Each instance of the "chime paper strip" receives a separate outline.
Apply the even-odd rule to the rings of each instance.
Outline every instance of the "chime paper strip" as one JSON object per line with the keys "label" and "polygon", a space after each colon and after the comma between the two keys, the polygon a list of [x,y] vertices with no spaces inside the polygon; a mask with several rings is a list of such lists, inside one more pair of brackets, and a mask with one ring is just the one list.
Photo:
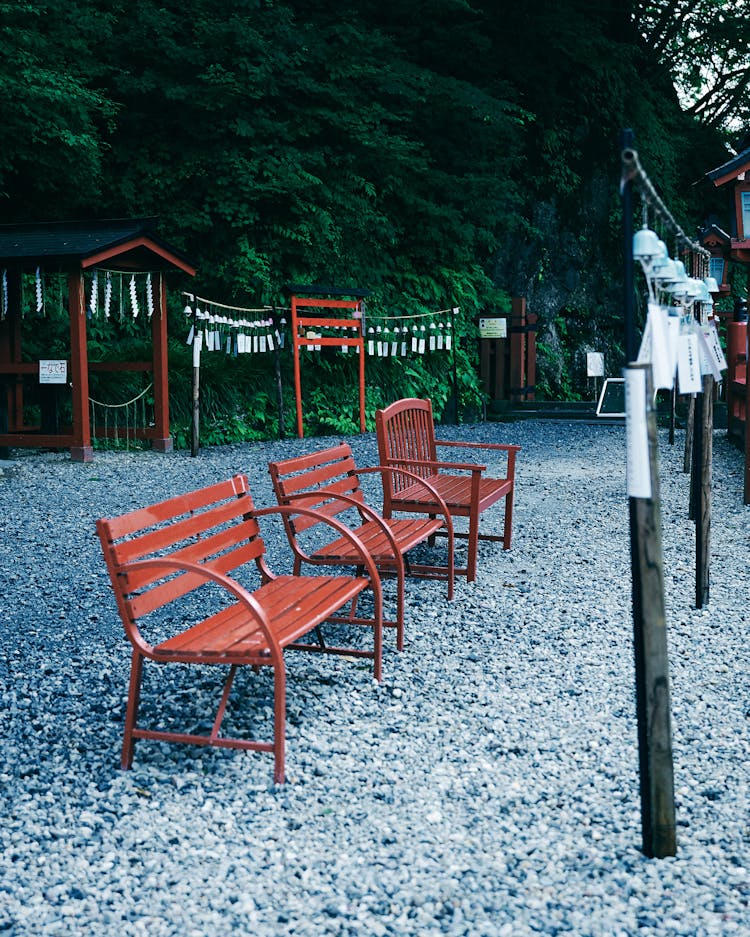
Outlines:
{"label": "chime paper strip", "polygon": [[719,362],[716,358],[713,343],[709,341],[704,328],[700,328],[696,330],[700,350],[701,374],[711,374],[716,381],[721,381],[721,370]]}
{"label": "chime paper strip", "polygon": [[700,392],[702,388],[700,370],[700,355],[697,336],[693,333],[684,333],[680,336],[678,348],[678,370],[679,392],[683,394]]}
{"label": "chime paper strip", "polygon": [[203,332],[199,331],[196,335],[193,344],[193,367],[199,367],[200,363],[201,351],[203,343]]}
{"label": "chime paper strip", "polygon": [[625,380],[626,424],[626,480],[628,496],[636,498],[652,498],[647,419],[646,382],[646,371],[641,368],[626,368],[624,372]]}
{"label": "chime paper strip", "polygon": [[671,389],[673,385],[674,372],[671,366],[672,362],[672,356],[670,350],[668,324],[668,313],[665,307],[657,304],[649,303],[648,308],[648,320],[651,324],[651,360],[654,389]]}
{"label": "chime paper strip", "polygon": [[718,366],[720,371],[726,370],[728,366],[722,347],[715,322],[710,322],[703,330],[707,341],[711,347],[714,358]]}

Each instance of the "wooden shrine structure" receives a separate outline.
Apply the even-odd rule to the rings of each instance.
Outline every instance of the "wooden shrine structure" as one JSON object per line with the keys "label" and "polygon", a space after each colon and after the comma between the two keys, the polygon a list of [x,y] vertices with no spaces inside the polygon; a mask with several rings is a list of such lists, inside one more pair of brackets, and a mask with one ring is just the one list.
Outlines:
{"label": "wooden shrine structure", "polygon": [[[154,424],[137,429],[136,437],[149,440],[155,450],[170,451],[172,447],[169,425],[167,339],[166,273],[196,274],[193,265],[155,235],[156,220],[151,218],[77,222],[60,222],[0,225],[0,273],[2,277],[0,316],[0,451],[13,447],[69,448],[72,461],[87,462],[93,460],[92,429],[89,405],[89,376],[91,371],[148,371],[153,376]],[[150,291],[144,316],[149,315],[153,355],[150,361],[113,361],[89,362],[87,342],[87,320],[92,311],[86,300],[84,275],[99,271],[116,271],[123,276],[147,273]],[[45,276],[58,275],[66,287],[69,327],[69,360],[61,361],[28,360],[22,347],[23,279],[35,276],[40,297]],[[55,420],[42,420],[40,425],[30,425],[25,414],[24,391],[30,379],[43,382],[50,366],[59,370],[59,375],[48,375],[52,383],[67,384],[71,393],[72,425],[58,428]]]}
{"label": "wooden shrine structure", "polygon": [[[750,147],[745,147],[730,160],[706,174],[706,180],[717,188],[724,188],[727,194],[728,230],[723,230],[714,219],[709,219],[701,234],[701,241],[711,254],[710,267],[719,287],[719,293],[714,295],[715,299],[730,295],[731,289],[728,279],[729,264],[743,265],[747,271],[747,288],[750,292]],[[727,355],[728,371],[726,383],[727,415],[728,434],[742,441],[744,448],[744,474],[743,499],[745,504],[750,504],[750,433],[747,429],[747,415],[750,411],[750,385],[747,380],[748,342],[748,299],[735,298],[734,309],[717,314],[727,320]]]}

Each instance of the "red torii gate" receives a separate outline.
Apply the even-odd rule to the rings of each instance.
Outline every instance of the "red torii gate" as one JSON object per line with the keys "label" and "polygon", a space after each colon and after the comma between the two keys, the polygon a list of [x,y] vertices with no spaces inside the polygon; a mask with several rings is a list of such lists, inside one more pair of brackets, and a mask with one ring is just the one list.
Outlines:
{"label": "red torii gate", "polygon": [[[69,447],[72,461],[87,462],[93,460],[92,431],[89,409],[89,370],[152,371],[154,392],[154,425],[139,431],[140,437],[150,439],[153,449],[170,452],[172,445],[169,429],[166,288],[164,274],[177,271],[194,277],[195,269],[186,259],[155,236],[155,218],[78,222],[51,222],[0,226],[0,267],[4,282],[3,308],[0,314],[0,447]],[[25,362],[22,357],[21,324],[22,276],[38,269],[67,276],[70,341],[69,377],[72,397],[72,425],[61,432],[48,432],[24,424],[23,376],[39,374],[39,361]],[[153,285],[153,314],[151,318],[152,358],[151,362],[104,362],[88,364],[86,310],[83,274],[111,262],[125,273],[152,272],[160,274]]]}
{"label": "red torii gate", "polygon": [[[300,439],[304,437],[301,382],[300,348],[311,348],[327,346],[353,348],[359,355],[359,418],[360,432],[365,433],[365,368],[364,335],[362,319],[364,298],[370,295],[370,290],[344,288],[332,286],[288,284],[287,290],[291,295],[291,328],[293,352],[297,434]],[[336,317],[323,314],[322,310],[339,310]],[[327,330],[328,334],[319,333],[318,329]],[[351,329],[354,335],[347,335]],[[333,336],[332,332],[342,332]],[[340,297],[352,297],[347,300]]]}

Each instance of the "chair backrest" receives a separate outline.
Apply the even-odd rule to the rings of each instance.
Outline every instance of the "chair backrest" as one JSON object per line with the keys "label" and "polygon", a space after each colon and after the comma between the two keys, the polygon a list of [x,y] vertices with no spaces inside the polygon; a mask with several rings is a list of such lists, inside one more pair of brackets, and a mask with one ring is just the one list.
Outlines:
{"label": "chair backrest", "polygon": [[205,579],[189,571],[142,568],[129,571],[126,564],[143,560],[166,559],[197,563],[218,573],[227,574],[253,560],[262,569],[265,546],[260,534],[246,475],[237,475],[230,479],[111,519],[99,519],[96,524],[113,588],[126,628],[139,618],[193,591],[204,583]]}
{"label": "chair backrest", "polygon": [[[277,462],[270,462],[268,466],[275,494],[279,504],[290,505],[301,493],[313,493],[317,496],[300,500],[301,506],[315,509],[316,513],[333,518],[357,507],[337,499],[337,496],[344,496],[358,503],[365,503],[351,449],[347,443]],[[292,535],[303,532],[320,522],[315,517],[296,516],[283,518]]]}
{"label": "chair backrest", "polygon": [[[435,474],[435,470],[412,463],[416,461],[436,461],[437,457],[432,406],[430,399],[406,398],[397,401],[385,408],[376,412],[376,430],[379,458],[381,465],[397,465],[423,477]],[[396,492],[414,483],[410,478],[396,475],[384,477],[384,486]]]}

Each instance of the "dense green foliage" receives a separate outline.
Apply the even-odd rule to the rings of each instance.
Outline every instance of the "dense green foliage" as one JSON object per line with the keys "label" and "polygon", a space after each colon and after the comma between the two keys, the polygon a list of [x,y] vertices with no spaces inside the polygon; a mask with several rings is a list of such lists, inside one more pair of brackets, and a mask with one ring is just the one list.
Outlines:
{"label": "dense green foliage", "polygon": [[[197,262],[199,294],[241,305],[283,302],[287,282],[324,282],[369,288],[373,311],[409,313],[460,306],[458,372],[462,407],[479,405],[474,326],[476,315],[508,308],[510,294],[534,298],[541,319],[542,385],[550,393],[576,393],[572,376],[577,351],[600,339],[615,349],[620,339],[615,309],[618,286],[618,133],[632,125],[645,161],[687,226],[695,229],[703,206],[691,184],[725,157],[721,137],[682,112],[665,55],[674,53],[674,36],[657,51],[651,45],[668,11],[684,5],[545,0],[511,9],[487,0],[409,0],[393,5],[361,0],[338,7],[301,0],[23,0],[0,3],[0,117],[5,135],[0,157],[0,203],[7,222],[72,217],[159,216],[161,234]],[[238,434],[271,433],[276,429],[274,375],[252,363],[227,361],[205,372],[206,417],[220,436],[224,420]],[[431,394],[441,411],[451,396],[444,360],[427,357],[406,367],[397,361],[372,365],[367,411],[399,393]],[[322,357],[307,389],[314,427],[344,432],[353,426],[351,363]],[[181,298],[174,296],[172,382],[177,408],[188,393],[189,354],[182,341]],[[701,0],[705,24],[717,3]]]}

